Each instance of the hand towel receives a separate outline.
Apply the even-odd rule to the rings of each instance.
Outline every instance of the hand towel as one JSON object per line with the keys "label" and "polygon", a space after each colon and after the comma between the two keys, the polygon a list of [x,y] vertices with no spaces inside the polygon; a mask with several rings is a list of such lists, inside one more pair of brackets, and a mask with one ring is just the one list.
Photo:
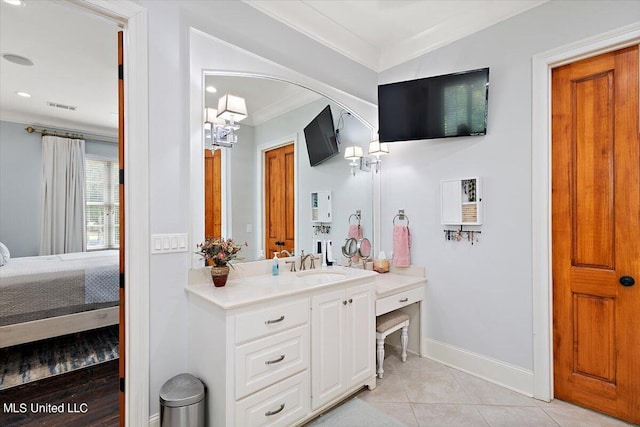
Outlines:
{"label": "hand towel", "polygon": [[350,238],[354,238],[358,240],[362,239],[363,235],[361,226],[358,224],[352,224],[350,225],[349,226],[348,233],[348,237]]}
{"label": "hand towel", "polygon": [[400,225],[396,225],[393,229],[393,265],[397,267],[409,267],[411,263],[410,260],[410,255],[411,239],[408,226]]}

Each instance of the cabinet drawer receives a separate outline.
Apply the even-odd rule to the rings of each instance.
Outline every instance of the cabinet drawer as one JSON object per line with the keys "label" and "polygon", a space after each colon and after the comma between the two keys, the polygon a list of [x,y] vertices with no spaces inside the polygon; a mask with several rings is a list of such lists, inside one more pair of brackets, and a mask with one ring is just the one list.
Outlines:
{"label": "cabinet drawer", "polygon": [[261,337],[300,325],[308,323],[309,319],[309,299],[307,298],[288,303],[276,305],[260,310],[239,314],[236,317],[235,340],[236,344]]}
{"label": "cabinet drawer", "polygon": [[424,299],[424,286],[411,289],[391,295],[387,297],[376,300],[376,316],[381,315]]}
{"label": "cabinet drawer", "polygon": [[236,366],[235,371],[236,385],[235,398],[239,399],[305,369],[309,368],[309,328],[308,324],[236,347]]}
{"label": "cabinet drawer", "polygon": [[298,374],[237,402],[235,408],[235,426],[290,426],[310,412],[310,399],[309,370],[305,371]]}

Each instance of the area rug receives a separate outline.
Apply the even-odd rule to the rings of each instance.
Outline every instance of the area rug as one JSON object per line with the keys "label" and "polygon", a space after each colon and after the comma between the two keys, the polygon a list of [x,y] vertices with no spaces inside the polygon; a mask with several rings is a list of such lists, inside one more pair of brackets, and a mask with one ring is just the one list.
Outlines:
{"label": "area rug", "polygon": [[405,425],[394,418],[380,411],[358,398],[353,398],[323,415],[310,422],[305,426],[342,427],[406,427]]}
{"label": "area rug", "polygon": [[118,325],[48,339],[26,344],[0,349],[0,365],[2,370],[0,374],[0,390],[20,385],[116,359],[119,357],[118,340]]}

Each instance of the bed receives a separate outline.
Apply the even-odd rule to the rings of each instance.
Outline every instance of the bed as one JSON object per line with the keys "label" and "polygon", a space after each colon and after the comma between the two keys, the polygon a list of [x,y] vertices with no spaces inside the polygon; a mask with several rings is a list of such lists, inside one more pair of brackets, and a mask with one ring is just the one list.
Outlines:
{"label": "bed", "polygon": [[115,324],[119,322],[119,252],[115,250],[31,257],[13,258],[6,264],[0,268],[0,348]]}

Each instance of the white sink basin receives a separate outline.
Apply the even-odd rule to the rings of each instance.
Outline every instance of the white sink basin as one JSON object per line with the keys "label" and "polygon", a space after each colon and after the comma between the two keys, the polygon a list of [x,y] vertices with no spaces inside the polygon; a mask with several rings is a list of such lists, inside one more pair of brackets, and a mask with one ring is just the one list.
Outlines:
{"label": "white sink basin", "polygon": [[348,275],[344,272],[339,270],[308,270],[296,273],[296,276],[305,284],[312,285],[316,285],[328,283],[333,282],[344,279]]}

